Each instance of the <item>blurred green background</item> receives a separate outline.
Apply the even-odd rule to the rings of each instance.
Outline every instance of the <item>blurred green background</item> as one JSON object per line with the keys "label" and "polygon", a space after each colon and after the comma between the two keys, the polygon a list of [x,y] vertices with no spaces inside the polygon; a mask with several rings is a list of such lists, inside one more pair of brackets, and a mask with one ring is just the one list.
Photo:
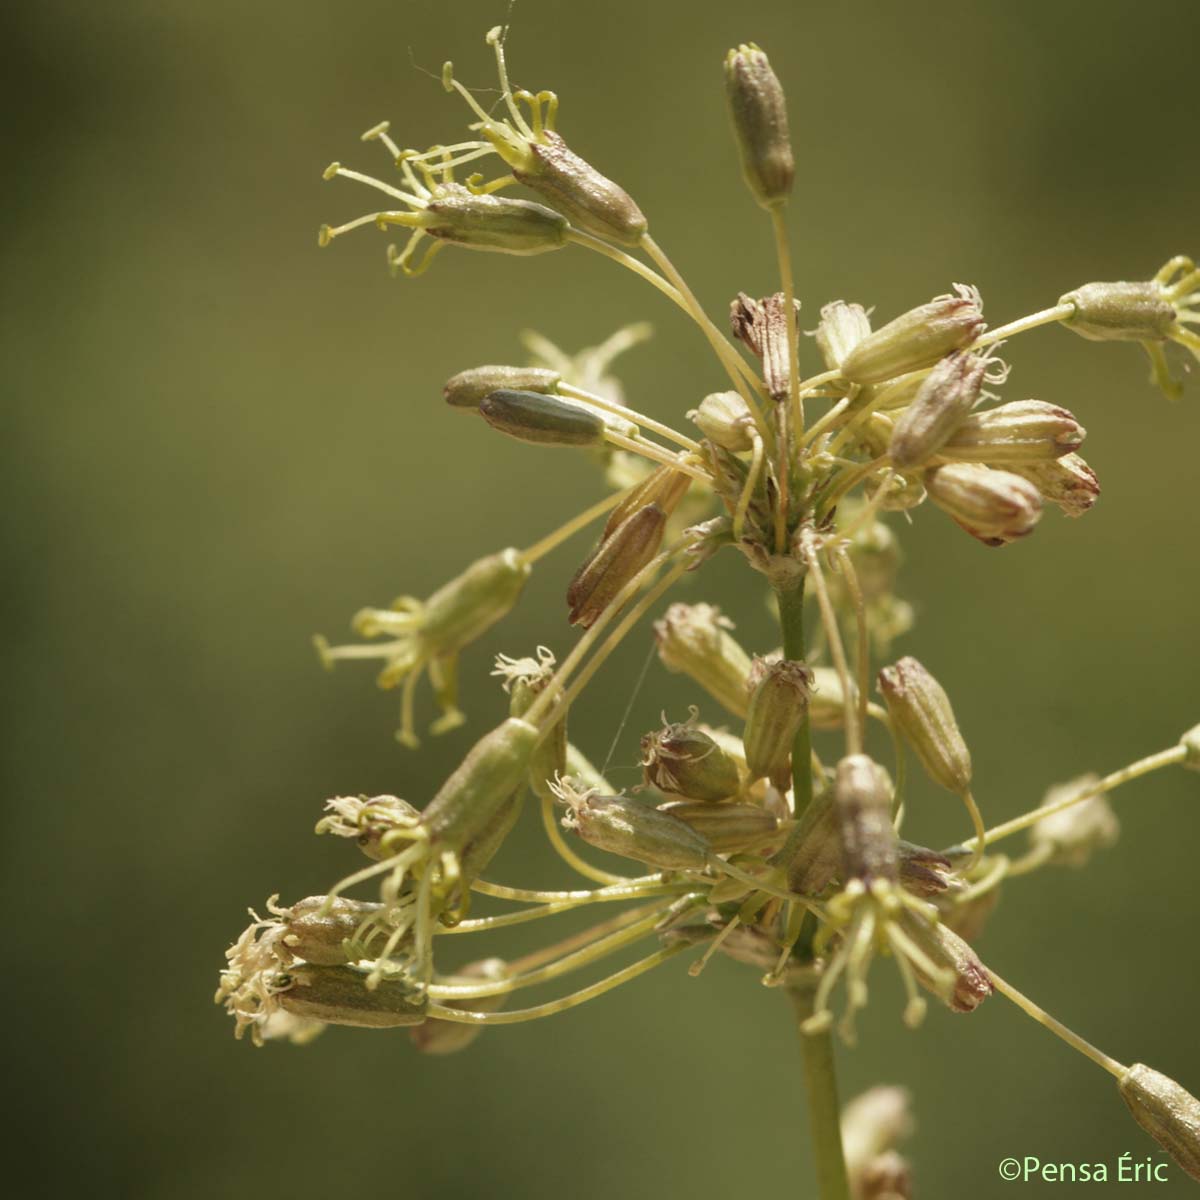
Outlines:
{"label": "blurred green background", "polygon": [[[5,863],[14,1155],[40,1177],[24,1194],[161,1197],[392,1194],[417,1198],[812,1195],[796,1037],[783,999],[729,960],[691,981],[680,964],[554,1021],[489,1032],[466,1054],[440,1061],[415,1055],[404,1035],[332,1030],[306,1050],[238,1044],[210,998],[224,948],[270,891],[291,899],[322,890],[356,859],[309,831],[327,795],[392,791],[420,804],[503,707],[489,655],[570,646],[561,595],[586,538],[539,566],[522,607],[464,660],[469,727],[411,754],[392,741],[397,697],[375,691],[368,668],[321,674],[308,642],[315,629],[338,635],[357,606],[430,591],[480,553],[529,542],[601,493],[579,460],[501,441],[439,402],[441,381],[466,365],[514,359],[525,326],[575,350],[638,318],[655,322],[658,336],[621,363],[630,397],[670,420],[722,383],[693,328],[633,277],[580,250],[525,261],[448,250],[420,281],[389,279],[382,236],[368,229],[318,253],[315,228],[365,212],[369,193],[319,176],[329,159],[382,173],[385,157],[357,134],[386,117],[402,144],[454,140],[466,111],[429,76],[449,56],[471,86],[493,83],[482,34],[506,15],[500,2],[124,2],[90,5],[46,1],[10,12],[3,334],[7,647]],[[801,182],[790,212],[807,327],[828,298],[860,299],[886,318],[964,279],[982,287],[993,324],[1039,308],[1086,279],[1146,277],[1174,252],[1198,252],[1194,0],[812,5],[773,0],[584,6],[521,0],[508,45],[517,82],[561,93],[561,128],[578,150],[630,189],[710,310],[776,288],[769,228],[742,188],[724,110],[720,63],[728,45],[753,38],[767,49],[788,90]],[[1174,407],[1151,390],[1136,347],[1091,345],[1053,328],[1012,343],[1009,395],[1065,402],[1084,420],[1105,496],[1085,521],[1048,516],[1032,539],[1001,552],[984,550],[927,507],[908,533],[903,589],[918,609],[918,629],[897,649],[917,653],[948,685],[977,762],[978,798],[993,822],[1035,803],[1046,784],[1159,750],[1200,717],[1196,476],[1200,378]],[[1195,1013],[1198,778],[1176,771],[1121,793],[1122,843],[1082,872],[1045,872],[1010,888],[980,947],[992,965],[1114,1056],[1156,1065],[1200,1090]],[[1152,1153],[1105,1075],[996,998],[968,1020],[936,1009],[918,1033],[903,1030],[892,969],[881,967],[856,1050],[840,1052],[846,1095],[882,1079],[911,1085],[921,1127],[909,1146],[921,1197],[1006,1195],[995,1166],[1007,1154],[1070,1162]],[[574,737],[603,759],[646,653],[644,637],[625,647],[574,719]],[[756,650],[776,644],[757,578],[729,553],[688,594],[721,602]],[[638,732],[697,697],[653,663],[616,758],[615,780],[630,784]],[[490,874],[529,885],[567,884],[530,814]],[[922,784],[911,833],[941,845],[966,831],[959,807]],[[1189,1185],[1175,1168],[1154,1195],[1183,1195]]]}

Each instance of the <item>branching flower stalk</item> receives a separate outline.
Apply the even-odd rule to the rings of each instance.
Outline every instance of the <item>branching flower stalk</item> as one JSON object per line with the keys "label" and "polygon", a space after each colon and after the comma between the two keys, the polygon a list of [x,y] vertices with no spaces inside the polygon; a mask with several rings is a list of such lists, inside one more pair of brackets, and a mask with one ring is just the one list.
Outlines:
{"label": "branching flower stalk", "polygon": [[[839,300],[823,306],[814,339],[821,363],[805,374],[786,208],[795,172],[784,94],[764,52],[749,44],[729,51],[724,80],[747,187],[768,216],[781,276],[778,294],[733,299],[728,336],[715,325],[627,192],[578,156],[557,131],[558,97],[512,87],[500,28],[490,31],[501,99],[486,109],[446,65],[442,83],[469,105],[468,137],[455,145],[403,150],[383,122],[362,137],[385,148],[399,176],[393,184],[334,163],[325,175],[368,185],[399,204],[320,231],[321,245],[363,225],[411,230],[406,246],[387,250],[394,271],[417,276],[446,245],[526,257],[576,246],[600,254],[650,285],[694,322],[714,354],[714,393],[677,399],[695,428],[687,433],[629,403],[611,372],[614,357],[645,340],[649,327],[634,325],[574,357],[527,332],[532,362],[460,369],[446,384],[445,401],[511,439],[579,454],[599,467],[609,493],[523,550],[508,548],[479,560],[428,597],[361,609],[351,624],[362,641],[335,647],[317,638],[322,660],[380,659],[382,688],[403,687],[400,741],[415,747],[416,684],[428,673],[440,711],[434,734],[460,726],[457,656],[508,615],[534,568],[590,524],[604,524],[567,588],[567,622],[584,631],[560,664],[550,650],[495,660],[510,716],[476,742],[435,795],[420,807],[394,796],[332,798],[316,832],[354,841],[367,861],[318,895],[284,907],[274,896],[229,950],[217,996],[251,1040],[306,1040],[330,1025],[406,1027],[421,1052],[459,1051],[487,1026],[543,1019],[590,1001],[683,953],[696,976],[716,951],[757,968],[764,983],[790,995],[803,1041],[815,1173],[822,1200],[912,1194],[909,1168],[894,1146],[909,1122],[902,1092],[878,1088],[839,1113],[832,1031],[851,1042],[875,958],[891,957],[906,989],[905,1023],[923,1020],[928,993],[954,1012],[971,1012],[995,990],[1113,1075],[1134,1116],[1188,1172],[1200,1179],[1200,1104],[1172,1080],[1142,1065],[1125,1066],[1093,1047],[982,963],[971,947],[1003,883],[1062,864],[1078,865],[1115,840],[1118,827],[1108,794],[1155,769],[1200,766],[1200,727],[1132,766],[1051,789],[1041,806],[988,829],[977,801],[970,753],[945,689],[916,657],[893,658],[893,643],[911,630],[912,610],[896,591],[900,551],[887,513],[912,514],[928,501],[984,547],[1002,547],[1031,535],[1048,503],[1077,518],[1096,502],[1100,484],[1079,453],[1086,432],[1071,412],[1050,402],[999,400],[1010,369],[997,353],[1027,331],[1054,323],[1090,339],[1139,342],[1163,391],[1179,394],[1164,351],[1171,341],[1200,360],[1200,271],[1181,255],[1146,282],[1086,283],[1042,310],[987,332],[979,290],[961,284],[875,328],[864,306]],[[716,553],[737,554],[778,602],[781,648],[750,655],[717,608],[673,602],[652,629],[661,664],[691,679],[706,705],[641,737],[642,784],[628,796],[614,789],[570,737],[588,685],[609,657],[685,573],[700,571]],[[533,791],[552,846],[589,886],[561,892],[492,882],[486,871]],[[508,963],[491,955],[445,970],[441,947],[582,908],[618,906],[617,913]],[[932,782],[964,803],[973,831],[939,853],[901,838],[908,752]],[[525,1007],[509,1006],[516,996],[637,950],[640,955],[576,989]],[[994,844],[1028,830],[1029,849],[1010,858]],[[477,895],[519,907],[470,916]],[[629,875],[591,858],[597,850],[629,861]],[[499,177],[455,172],[499,158]],[[877,662],[880,704],[867,693]]]}

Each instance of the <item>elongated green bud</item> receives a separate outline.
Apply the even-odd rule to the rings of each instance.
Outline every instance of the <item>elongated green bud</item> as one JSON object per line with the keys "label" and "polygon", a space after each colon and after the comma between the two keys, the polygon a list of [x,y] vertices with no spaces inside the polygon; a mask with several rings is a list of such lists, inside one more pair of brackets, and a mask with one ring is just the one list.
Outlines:
{"label": "elongated green bud", "polygon": [[497,365],[488,365],[462,371],[450,378],[444,386],[443,395],[447,405],[462,409],[477,409],[482,401],[491,393],[500,390],[541,393],[552,393],[562,378],[558,372],[544,368]]}
{"label": "elongated green bud", "polygon": [[653,627],[659,657],[668,670],[685,674],[734,715],[744,718],[748,707],[747,681],[751,670],[751,658],[730,632],[735,626],[719,609],[707,604],[674,603]]}
{"label": "elongated green bud", "polygon": [[792,744],[807,712],[813,674],[803,663],[787,660],[760,660],[756,661],[751,677],[752,689],[749,701],[743,738],[748,769],[752,779],[766,778],[779,789],[786,790],[790,781]]}
{"label": "elongated green bud", "polygon": [[931,978],[917,961],[909,959],[919,981],[954,1012],[963,1013],[974,1011],[993,991],[991,979],[982,962],[968,943],[942,923],[932,924],[910,912],[905,912],[901,918],[905,931],[939,970],[944,973],[943,979]]}
{"label": "elongated green bud", "polygon": [[421,640],[435,654],[451,653],[472,642],[494,625],[514,607],[531,572],[531,568],[516,549],[511,548],[478,560],[432,595],[425,603],[421,628]]}
{"label": "elongated green bud", "polygon": [[1200,1181],[1200,1101],[1170,1078],[1142,1064],[1136,1064],[1126,1070],[1119,1080],[1120,1092],[1135,1119],[1191,1178]]}
{"label": "elongated green bud", "polygon": [[729,51],[725,61],[726,92],[746,182],[759,204],[768,209],[786,203],[792,188],[795,170],[794,158],[790,140],[784,91],[764,52],[751,43]]}
{"label": "elongated green bud", "polygon": [[892,821],[892,789],[882,769],[866,754],[854,754],[841,759],[837,767],[834,788],[834,801],[842,854],[843,880],[857,879],[867,883],[877,879],[894,882],[899,878],[897,840]]}
{"label": "elongated green bud", "polygon": [[[1082,867],[1096,850],[1111,847],[1118,839],[1120,832],[1119,821],[1106,796],[1101,793],[1044,817],[1029,832],[1031,847],[1046,853],[1048,863]],[[1092,788],[1100,779],[1092,773],[1050,788],[1042,801],[1042,807],[1050,807]]]}
{"label": "elongated green bud", "polygon": [[1073,314],[1062,321],[1063,326],[1090,340],[1103,341],[1162,341],[1169,336],[1177,323],[1177,311],[1159,283],[1152,280],[1141,282],[1103,282],[1086,284],[1060,297],[1059,304],[1070,303],[1074,308]]}
{"label": "elongated green bud", "polygon": [[1025,476],[974,464],[950,463],[927,471],[924,480],[930,499],[967,532],[988,546],[1002,546],[1031,533],[1042,515],[1041,493]]}
{"label": "elongated green bud", "polygon": [[718,853],[731,853],[758,847],[779,833],[779,818],[752,804],[740,803],[716,804],[686,800],[672,802],[659,806],[659,810],[683,821],[693,829]]}
{"label": "elongated green bud", "polygon": [[1007,402],[995,408],[972,414],[959,424],[938,452],[942,458],[1004,466],[1023,463],[1055,460],[1078,449],[1087,432],[1067,409],[1036,400]]}
{"label": "elongated green bud", "polygon": [[677,796],[683,799],[713,803],[729,799],[740,790],[742,781],[735,760],[711,737],[698,729],[690,722],[669,724],[659,730],[647,734],[641,739],[642,764],[645,783],[670,796]]}
{"label": "elongated green bud", "polygon": [[567,593],[569,623],[587,628],[605,611],[620,591],[644,568],[653,560],[661,544],[667,520],[665,511],[658,504],[647,504],[632,513],[584,563],[570,582]]}
{"label": "elongated green bud", "polygon": [[754,419],[744,399],[735,391],[709,394],[698,407],[687,414],[710,442],[734,453],[751,450],[753,443]]}
{"label": "elongated green bud", "polygon": [[[445,1055],[461,1051],[474,1042],[483,1031],[483,1026],[434,1018],[430,1018],[409,1030],[409,1038],[413,1046],[422,1054]],[[437,983],[465,983],[498,982],[506,978],[511,972],[503,959],[489,958],[464,966],[451,977],[439,977]],[[480,1012],[494,1012],[503,1009],[510,995],[503,993],[497,995],[460,1000],[442,1000],[444,1007]]]}
{"label": "elongated green bud", "polygon": [[918,390],[911,404],[896,417],[889,448],[892,464],[902,471],[922,466],[941,450],[978,401],[987,368],[986,358],[957,351],[939,361]]}
{"label": "elongated green bud", "polygon": [[838,300],[824,306],[821,310],[821,317],[815,336],[817,347],[827,368],[831,370],[838,370],[846,358],[871,332],[870,320],[862,305]]}
{"label": "elongated green bud", "polygon": [[603,175],[572,151],[560,135],[550,130],[542,130],[536,139],[526,143],[528,153],[525,161],[513,166],[512,173],[517,180],[536,191],[555,209],[569,218],[573,225],[592,234],[630,246],[637,245],[647,230],[647,220],[637,205],[625,190]]}
{"label": "elongated green bud", "polygon": [[536,392],[500,390],[489,393],[479,405],[479,412],[488,424],[511,437],[531,444],[565,446],[597,446],[605,443],[606,423],[599,414],[569,400]]}
{"label": "elongated green bud", "polygon": [[348,966],[325,966],[309,964],[297,964],[274,978],[280,1006],[293,1016],[339,1025],[376,1028],[390,1028],[419,1025],[426,1017],[427,999],[424,990],[405,979],[383,979],[372,990],[367,987],[368,972]]}
{"label": "elongated green bud", "polygon": [[[434,843],[456,850],[461,858],[478,838],[488,843],[496,836],[498,820],[502,826],[512,808],[512,797],[523,787],[531,756],[539,735],[537,728],[518,718],[509,718],[477,742],[422,812],[421,823]],[[486,856],[490,857],[498,847],[497,842]],[[476,868],[482,870],[487,861]]]}
{"label": "elongated green bud", "polygon": [[1054,504],[1068,517],[1079,518],[1094,505],[1100,494],[1100,484],[1094,472],[1079,454],[1070,453],[1051,461],[1013,463],[1010,469],[1035,485],[1042,498]]}
{"label": "elongated green bud", "polygon": [[935,363],[946,355],[972,343],[986,327],[982,319],[982,302],[977,289],[955,284],[957,294],[939,297],[900,316],[860,341],[841,363],[841,374],[849,381],[860,384],[877,383]]}
{"label": "elongated green bud", "polygon": [[565,217],[542,204],[496,195],[484,195],[448,190],[455,185],[446,185],[419,213],[419,225],[430,236],[470,248],[520,255],[532,255],[557,249],[567,245],[570,226]]}
{"label": "elongated green bud", "polygon": [[589,845],[665,870],[702,871],[711,858],[711,847],[700,833],[679,818],[628,797],[587,794],[572,796],[569,792],[566,797],[571,809],[563,820],[564,828],[573,829]]}
{"label": "elongated green bud", "polygon": [[915,658],[906,657],[880,671],[877,683],[895,728],[914,751],[929,775],[937,784],[959,795],[969,790],[972,778],[972,766],[969,752],[955,719],[948,696],[936,679]]}

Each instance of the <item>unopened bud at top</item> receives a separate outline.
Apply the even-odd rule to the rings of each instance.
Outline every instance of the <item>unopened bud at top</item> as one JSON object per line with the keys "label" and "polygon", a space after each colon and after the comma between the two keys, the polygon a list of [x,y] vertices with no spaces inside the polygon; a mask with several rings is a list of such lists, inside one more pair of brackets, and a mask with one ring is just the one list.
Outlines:
{"label": "unopened bud at top", "polygon": [[892,822],[893,793],[885,772],[866,754],[853,754],[840,760],[837,767],[834,789],[836,815],[842,850],[844,880],[858,879],[868,883],[874,880],[896,881],[898,877],[897,839]]}
{"label": "unopened bud at top", "polygon": [[838,370],[846,358],[871,332],[870,320],[865,309],[859,304],[836,300],[822,307],[820,315],[821,319],[815,333],[817,347],[827,368],[831,370]]}
{"label": "unopened bud at top", "polygon": [[903,471],[922,466],[938,453],[970,413],[979,399],[988,367],[986,357],[956,351],[938,362],[918,390],[910,405],[896,418],[889,446],[892,465]]}
{"label": "unopened bud at top", "polygon": [[807,712],[813,674],[805,664],[796,661],[757,659],[754,664],[749,685],[751,690],[743,739],[748,770],[752,779],[766,778],[779,789],[786,790],[790,781],[792,744]]}
{"label": "unopened bud at top", "polygon": [[695,709],[688,722],[667,724],[663,728],[645,735],[641,740],[642,763],[645,782],[667,795],[705,802],[716,802],[728,799],[740,791],[741,781],[736,761],[711,736],[695,727]]}
{"label": "unopened bud at top", "polygon": [[958,726],[947,693],[920,662],[910,656],[880,670],[878,677],[878,686],[895,729],[913,749],[930,777],[941,786],[959,795],[969,790],[972,778],[972,766],[969,752]]}
{"label": "unopened bud at top", "polygon": [[969,463],[949,463],[927,471],[923,479],[930,499],[966,531],[986,545],[995,547],[1006,545],[1031,533],[1042,516],[1042,499],[1037,487],[1023,475]]}
{"label": "unopened bud at top", "polygon": [[1200,1101],[1170,1078],[1142,1064],[1136,1064],[1126,1070],[1119,1080],[1120,1092],[1135,1119],[1191,1178],[1200,1181]]}
{"label": "unopened bud at top", "polygon": [[645,504],[628,516],[580,567],[567,588],[568,617],[570,624],[589,628],[618,595],[654,558],[661,544],[668,516],[659,504]]}
{"label": "unopened bud at top", "polygon": [[753,444],[754,419],[744,399],[735,391],[708,394],[696,410],[691,411],[688,415],[709,441],[724,449],[735,453],[750,450]]}
{"label": "unopened bud at top", "polygon": [[[1084,866],[1095,850],[1111,847],[1117,840],[1120,832],[1119,821],[1106,796],[1100,792],[1045,817],[1030,829],[1030,846],[1046,854],[1046,862],[1077,867]],[[1050,808],[1084,792],[1092,791],[1100,780],[1094,773],[1050,788],[1043,799],[1042,808]]]}
{"label": "unopened bud at top", "polygon": [[747,683],[751,668],[751,658],[732,635],[733,623],[715,607],[704,603],[696,604],[675,603],[670,606],[662,619],[654,623],[654,634],[660,659],[669,670],[689,676],[734,715],[745,716],[748,704]]}
{"label": "unopened bud at top", "polygon": [[482,401],[491,393],[500,390],[541,393],[553,393],[562,376],[557,372],[546,368],[497,365],[487,365],[462,371],[450,378],[444,386],[443,395],[447,404],[454,408],[477,409]]}
{"label": "unopened bud at top", "polygon": [[783,89],[764,52],[751,42],[729,51],[725,61],[726,92],[746,182],[759,204],[768,209],[786,203],[793,185],[795,167]]}
{"label": "unopened bud at top", "polygon": [[604,444],[607,426],[601,415],[581,405],[560,397],[536,392],[501,389],[489,393],[479,405],[479,412],[490,426],[515,439],[536,445],[581,446],[596,446]]}
{"label": "unopened bud at top", "polygon": [[982,303],[978,290],[964,285],[955,285],[957,293],[940,297],[903,314],[859,342],[841,364],[842,375],[852,382],[862,384],[877,383],[935,363],[949,353],[967,346],[983,332]]}

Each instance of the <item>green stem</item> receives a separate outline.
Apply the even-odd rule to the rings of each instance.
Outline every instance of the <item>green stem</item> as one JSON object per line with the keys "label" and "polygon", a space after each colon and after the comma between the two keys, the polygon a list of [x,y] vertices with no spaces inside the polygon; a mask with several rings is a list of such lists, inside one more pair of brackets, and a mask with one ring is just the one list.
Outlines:
{"label": "green stem", "polygon": [[[817,1180],[817,1193],[821,1200],[851,1200],[842,1144],[840,1124],[840,1111],[835,1064],[831,1036],[827,1033],[812,1035],[801,1030],[800,1035],[809,1105],[809,1115]],[[798,1028],[813,1014],[813,989],[809,987],[787,989],[796,1013]]]}
{"label": "green stem", "polygon": [[[801,574],[792,586],[776,588],[782,633],[784,657],[789,660],[803,662],[806,654],[803,613],[805,577]],[[812,799],[811,742],[810,723],[806,714],[793,742],[792,761],[794,808],[794,818],[799,819]]]}

